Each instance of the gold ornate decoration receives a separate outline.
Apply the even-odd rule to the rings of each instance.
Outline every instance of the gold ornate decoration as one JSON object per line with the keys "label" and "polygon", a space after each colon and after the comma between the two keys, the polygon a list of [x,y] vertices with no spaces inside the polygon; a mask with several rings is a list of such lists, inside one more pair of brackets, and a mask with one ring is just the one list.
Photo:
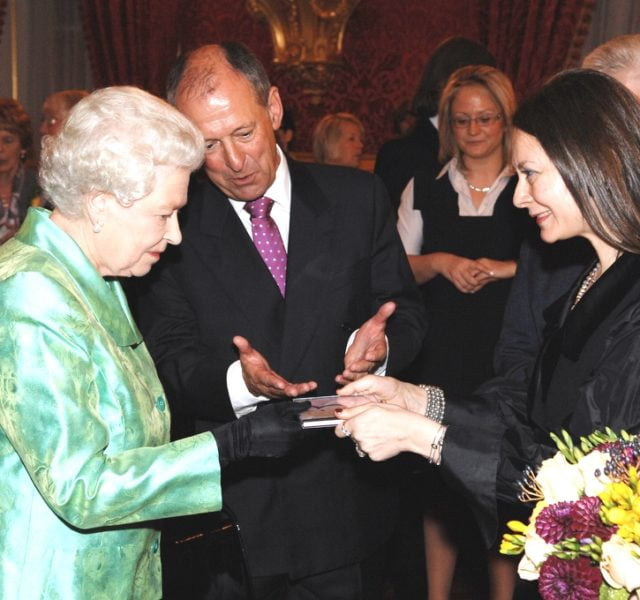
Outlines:
{"label": "gold ornate decoration", "polygon": [[274,50],[274,62],[302,83],[304,93],[309,94],[313,103],[319,103],[333,77],[333,72],[341,57],[343,37],[347,22],[360,0],[247,0],[247,8],[256,17],[266,20],[270,29]]}

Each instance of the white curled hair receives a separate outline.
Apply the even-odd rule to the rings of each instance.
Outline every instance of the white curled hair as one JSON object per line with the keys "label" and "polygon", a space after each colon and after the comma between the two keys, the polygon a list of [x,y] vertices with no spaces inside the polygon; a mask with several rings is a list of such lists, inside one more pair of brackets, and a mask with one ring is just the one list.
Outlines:
{"label": "white curled hair", "polygon": [[123,206],[127,206],[151,193],[155,185],[156,166],[167,166],[195,170],[202,164],[204,153],[204,139],[198,129],[176,109],[163,100],[135,87],[122,86],[105,88],[95,91],[74,106],[62,130],[56,136],[45,136],[40,171],[40,181],[44,194],[67,217],[79,217],[82,212],[82,198],[89,194],[107,193],[115,197]]}

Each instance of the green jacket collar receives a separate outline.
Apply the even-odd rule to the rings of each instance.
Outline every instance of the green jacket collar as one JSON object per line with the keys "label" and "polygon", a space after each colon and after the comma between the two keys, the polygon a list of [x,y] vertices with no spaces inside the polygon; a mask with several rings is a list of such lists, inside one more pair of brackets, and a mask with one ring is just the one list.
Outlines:
{"label": "green jacket collar", "polygon": [[16,235],[16,239],[24,244],[36,247],[49,255],[67,271],[86,301],[102,324],[109,332],[119,346],[132,346],[142,342],[142,337],[134,321],[120,283],[116,279],[106,280],[100,275],[74,240],[50,220],[50,210],[39,208],[30,208],[22,226]]}

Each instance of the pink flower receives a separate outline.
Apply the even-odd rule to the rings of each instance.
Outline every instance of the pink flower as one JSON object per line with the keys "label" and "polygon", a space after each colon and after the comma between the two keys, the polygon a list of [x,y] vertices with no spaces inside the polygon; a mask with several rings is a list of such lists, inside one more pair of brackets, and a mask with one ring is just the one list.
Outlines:
{"label": "pink flower", "polygon": [[536,519],[535,525],[536,531],[548,544],[555,544],[572,535],[571,532],[571,527],[573,516],[573,502],[557,502],[546,507],[542,510]]}
{"label": "pink flower", "polygon": [[579,540],[591,539],[595,536],[599,537],[603,540],[608,540],[615,531],[617,527],[609,527],[604,524],[600,517],[600,510],[602,503],[599,498],[585,496],[573,504],[571,512],[571,521],[568,528],[569,533],[568,537],[574,537]]}
{"label": "pink flower", "polygon": [[599,589],[602,582],[602,577],[597,566],[593,566],[588,558],[582,557],[572,560],[561,559],[551,555],[541,567],[538,588],[543,600],[599,600]]}

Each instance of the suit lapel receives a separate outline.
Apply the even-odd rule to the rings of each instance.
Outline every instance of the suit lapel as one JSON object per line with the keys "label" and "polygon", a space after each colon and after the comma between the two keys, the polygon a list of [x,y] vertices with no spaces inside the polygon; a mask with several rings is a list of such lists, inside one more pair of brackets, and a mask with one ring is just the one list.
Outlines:
{"label": "suit lapel", "polygon": [[321,323],[324,313],[322,307],[329,292],[329,282],[337,260],[333,250],[337,245],[332,242],[337,230],[334,221],[336,217],[331,201],[325,196],[302,164],[291,161],[290,166],[292,185],[291,217],[288,247],[287,284],[285,307],[285,318],[282,345],[282,364],[290,366],[289,376],[294,374],[298,366],[303,360],[315,330]]}
{"label": "suit lapel", "polygon": [[255,247],[250,237],[226,197],[209,182],[203,184],[201,202],[194,202],[194,211],[189,213],[189,220],[185,230],[185,240],[199,256],[211,278],[202,282],[204,294],[208,288],[228,295],[231,304],[241,312],[248,325],[246,330],[251,332],[248,340],[263,353],[271,357],[277,356],[277,348],[280,335],[282,300],[276,284]]}

